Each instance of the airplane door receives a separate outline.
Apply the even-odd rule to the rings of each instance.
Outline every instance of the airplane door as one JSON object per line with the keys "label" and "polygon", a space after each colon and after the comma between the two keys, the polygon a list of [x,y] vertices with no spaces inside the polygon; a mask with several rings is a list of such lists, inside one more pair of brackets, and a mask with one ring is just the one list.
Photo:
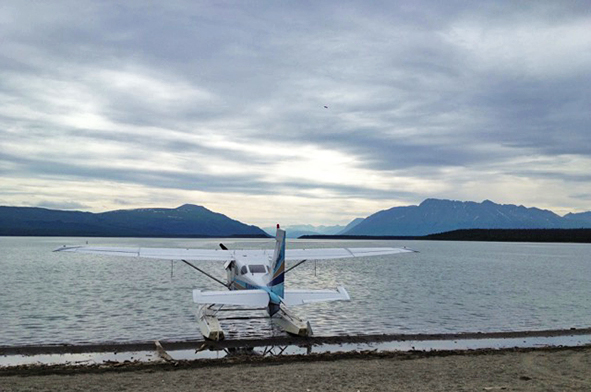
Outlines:
{"label": "airplane door", "polygon": [[230,289],[234,288],[232,284],[237,271],[236,270],[236,264],[234,260],[232,260],[232,261],[227,264],[226,264],[225,268],[227,273],[227,279],[229,286],[230,284]]}

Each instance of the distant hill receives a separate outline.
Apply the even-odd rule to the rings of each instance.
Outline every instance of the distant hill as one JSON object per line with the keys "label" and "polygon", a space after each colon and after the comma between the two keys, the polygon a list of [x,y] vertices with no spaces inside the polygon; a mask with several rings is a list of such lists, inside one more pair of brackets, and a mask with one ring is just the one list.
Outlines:
{"label": "distant hill", "polygon": [[399,236],[420,236],[451,231],[461,229],[518,229],[591,228],[591,217],[587,218],[589,213],[577,214],[569,214],[565,217],[561,217],[551,211],[534,208],[527,208],[523,206],[497,204],[487,199],[481,203],[434,199],[427,199],[417,206],[396,207],[373,214],[342,235]]}
{"label": "distant hill", "polygon": [[364,220],[364,218],[356,218],[347,225],[347,226],[337,233],[335,234],[339,235],[345,233],[350,230],[354,227],[356,226]]}
{"label": "distant hill", "polygon": [[[336,234],[344,229],[346,227],[340,225],[332,226],[328,226],[320,225],[322,226],[306,225],[292,225],[284,226],[282,225],[281,227],[286,230],[286,234],[288,238],[297,238],[304,235],[331,235]],[[266,227],[264,229],[266,233],[274,237],[276,233],[276,227]]]}
{"label": "distant hill", "polygon": [[46,236],[157,237],[268,237],[266,233],[258,227],[247,225],[221,214],[213,212],[201,206],[186,204],[177,208],[172,209],[162,208],[153,208],[111,211],[102,213],[95,213],[76,211],[66,211],[29,207],[12,207],[0,206],[0,236]]}
{"label": "distant hill", "polygon": [[581,223],[585,223],[587,226],[591,226],[591,211],[587,211],[589,212],[577,213],[569,213],[564,216],[565,219],[572,221]]}
{"label": "distant hill", "polygon": [[[286,234],[288,238],[298,238],[302,236],[329,235],[337,235],[345,232],[350,229],[363,220],[363,218],[357,218],[345,226],[340,225],[328,226],[322,225],[316,226],[308,224],[306,225],[296,225],[280,226],[286,230]],[[274,237],[276,233],[276,227],[264,227],[265,232]]]}

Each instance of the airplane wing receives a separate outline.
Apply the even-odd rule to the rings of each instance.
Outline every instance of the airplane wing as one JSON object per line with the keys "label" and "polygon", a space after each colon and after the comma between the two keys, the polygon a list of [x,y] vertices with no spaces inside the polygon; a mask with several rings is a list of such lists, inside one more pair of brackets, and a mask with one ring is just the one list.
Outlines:
{"label": "airplane wing", "polygon": [[[254,249],[242,250],[202,249],[168,248],[108,247],[76,246],[64,246],[53,250],[57,252],[72,252],[84,254],[97,254],[124,257],[150,258],[152,259],[196,261],[200,260],[223,261],[242,258],[268,258],[273,254],[271,250],[258,250]],[[302,249],[287,249],[285,259],[290,260],[314,260],[347,258],[376,256],[412,252],[417,252],[411,249],[383,247],[379,248],[324,248]]]}
{"label": "airplane wing", "polygon": [[209,291],[193,290],[193,299],[195,303],[204,304],[229,305],[249,306],[256,307],[266,307],[269,302],[269,295],[266,291],[258,289],[253,289],[251,290],[217,291]]}
{"label": "airplane wing", "polygon": [[382,247],[378,248],[324,248],[302,249],[286,249],[286,260],[314,260],[331,259],[350,258],[374,256],[386,255],[402,253],[417,252],[413,250],[405,248],[395,248]]}
{"label": "airplane wing", "polygon": [[284,299],[284,303],[289,306],[295,306],[309,303],[333,301],[337,301],[341,300],[345,301],[349,301],[350,299],[349,295],[344,287],[338,287],[337,291],[333,290],[285,290]]}
{"label": "airplane wing", "polygon": [[195,249],[173,248],[141,248],[111,247],[101,247],[75,246],[69,247],[65,246],[54,250],[56,252],[71,252],[87,254],[94,254],[109,255],[123,257],[132,257],[158,259],[171,260],[212,260],[227,261],[233,259],[233,252],[220,249]]}

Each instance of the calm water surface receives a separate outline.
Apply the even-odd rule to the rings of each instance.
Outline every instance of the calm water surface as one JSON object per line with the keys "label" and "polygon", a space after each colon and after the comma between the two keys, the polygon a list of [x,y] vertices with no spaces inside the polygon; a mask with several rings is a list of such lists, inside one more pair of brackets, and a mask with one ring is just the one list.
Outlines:
{"label": "calm water surface", "polygon": [[[359,259],[327,261],[309,262],[291,271],[286,278],[287,286],[293,288],[332,288],[343,284],[351,294],[352,301],[308,305],[296,308],[298,314],[309,319],[317,336],[387,333],[428,333],[556,329],[591,327],[591,244],[557,244],[403,241],[320,241],[288,240],[288,248],[333,247],[407,246],[421,253]],[[68,238],[0,237],[0,345],[117,342],[195,339],[200,338],[193,311],[192,288],[219,290],[224,287],[178,262],[162,261],[50,252],[59,246],[85,243],[86,239]],[[91,245],[216,248],[220,240],[184,239],[125,239],[93,238],[88,240]],[[223,325],[229,337],[259,337],[281,334],[267,319],[247,321],[224,321]],[[230,249],[272,248],[272,240],[224,240]],[[201,267],[221,279],[225,278],[222,262],[202,262]]]}

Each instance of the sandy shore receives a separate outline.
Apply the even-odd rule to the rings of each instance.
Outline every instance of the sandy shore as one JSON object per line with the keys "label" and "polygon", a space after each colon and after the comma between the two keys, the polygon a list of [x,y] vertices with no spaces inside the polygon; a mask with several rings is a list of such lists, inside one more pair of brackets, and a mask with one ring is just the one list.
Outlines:
{"label": "sandy shore", "polygon": [[255,358],[241,357],[215,361],[196,361],[171,363],[136,363],[82,367],[74,369],[62,366],[44,367],[23,367],[19,369],[0,369],[0,391],[143,391],[147,390],[176,391],[369,391],[591,391],[591,347],[577,348],[527,349],[432,352],[386,353],[357,353]]}

